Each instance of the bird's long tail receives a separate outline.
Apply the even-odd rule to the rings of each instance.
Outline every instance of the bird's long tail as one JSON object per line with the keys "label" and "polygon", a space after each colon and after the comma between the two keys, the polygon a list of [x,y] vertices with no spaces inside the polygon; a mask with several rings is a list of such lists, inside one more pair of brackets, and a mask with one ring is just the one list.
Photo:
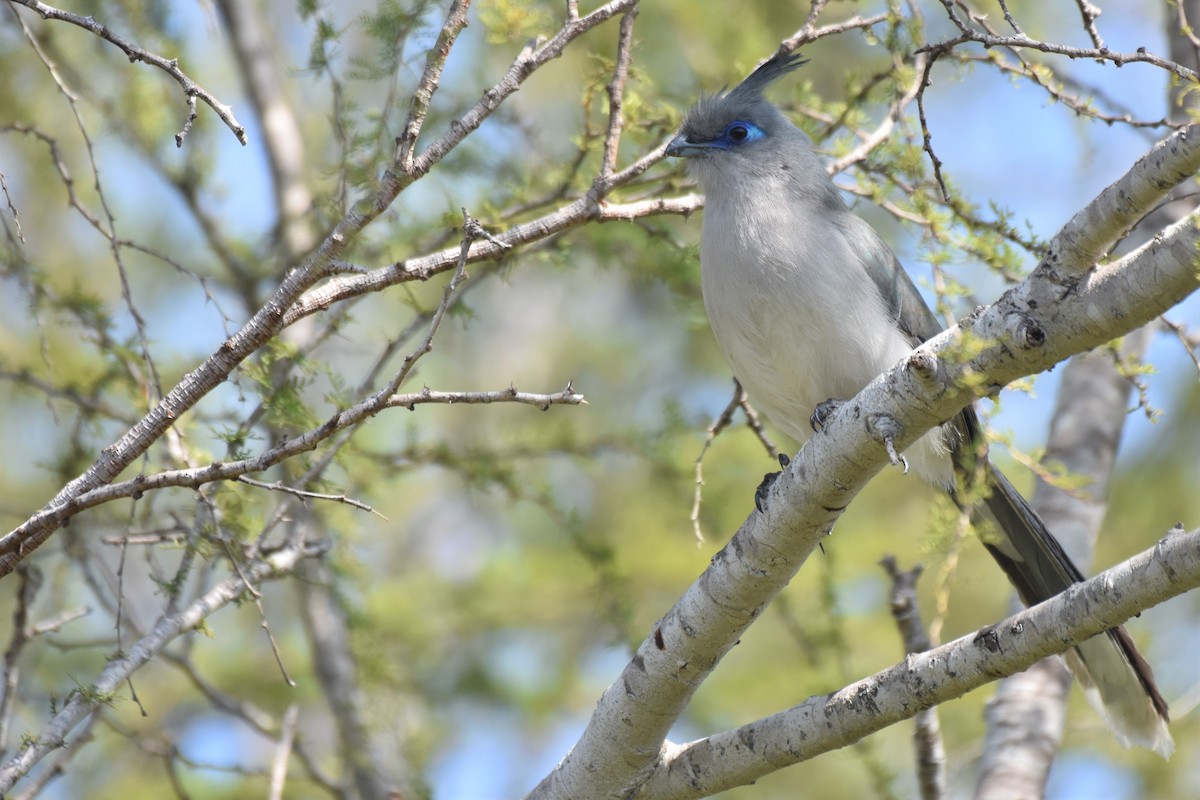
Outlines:
{"label": "bird's long tail", "polygon": [[[1137,650],[1124,627],[1117,627],[1081,643],[1066,654],[1067,664],[1088,698],[1123,744],[1148,747],[1166,758],[1173,752],[1174,744],[1168,729],[1168,709],[1156,686],[1150,666]],[[985,463],[986,479],[990,492],[982,502],[999,527],[1002,537],[984,544],[1005,572],[1026,605],[1036,604],[1060,593],[1085,578],[1038,516],[1002,473]]]}

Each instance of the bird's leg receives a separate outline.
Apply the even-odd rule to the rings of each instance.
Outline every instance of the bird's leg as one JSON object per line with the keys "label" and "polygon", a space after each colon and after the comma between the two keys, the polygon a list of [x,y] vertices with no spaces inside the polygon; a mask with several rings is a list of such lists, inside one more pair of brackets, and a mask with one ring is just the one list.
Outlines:
{"label": "bird's leg", "polygon": [[[755,491],[755,506],[759,512],[765,512],[766,502],[769,491],[771,487],[781,474],[782,470],[765,474],[760,484]],[[781,452],[778,457],[781,468],[786,468],[790,463],[790,458]]]}
{"label": "bird's leg", "polygon": [[836,412],[847,401],[839,399],[831,398],[820,403],[816,406],[809,419],[810,425],[815,433],[823,430]]}

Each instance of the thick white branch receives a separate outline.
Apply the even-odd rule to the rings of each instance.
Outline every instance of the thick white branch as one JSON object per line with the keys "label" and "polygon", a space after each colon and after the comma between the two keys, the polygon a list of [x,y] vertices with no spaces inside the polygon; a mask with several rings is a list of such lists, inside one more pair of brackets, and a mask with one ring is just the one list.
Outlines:
{"label": "thick white branch", "polygon": [[751,782],[772,771],[851,744],[868,735],[999,678],[1024,670],[1043,658],[1119,624],[1144,609],[1200,586],[1200,529],[1187,533],[1177,527],[1154,547],[1045,602],[1025,610],[1001,622],[934,649],[909,655],[903,662],[831,694],[817,695],[790,709],[733,730],[681,746],[671,746],[636,796],[664,800],[698,798]]}

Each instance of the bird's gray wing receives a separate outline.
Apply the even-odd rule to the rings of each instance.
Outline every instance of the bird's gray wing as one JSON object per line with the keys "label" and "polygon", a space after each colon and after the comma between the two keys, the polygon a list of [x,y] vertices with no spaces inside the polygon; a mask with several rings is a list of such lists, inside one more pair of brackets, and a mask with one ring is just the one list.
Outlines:
{"label": "bird's gray wing", "polygon": [[913,340],[914,346],[931,338],[941,332],[943,328],[922,297],[919,291],[890,248],[867,222],[847,211],[842,221],[843,231],[847,241],[859,263],[878,290],[888,312],[896,322],[898,328]]}

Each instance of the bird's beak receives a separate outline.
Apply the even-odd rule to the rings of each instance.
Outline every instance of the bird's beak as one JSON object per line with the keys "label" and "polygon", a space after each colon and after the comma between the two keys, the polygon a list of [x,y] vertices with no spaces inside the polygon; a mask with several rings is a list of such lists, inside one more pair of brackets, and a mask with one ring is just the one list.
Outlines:
{"label": "bird's beak", "polygon": [[669,157],[691,157],[704,154],[713,149],[713,145],[709,142],[697,142],[689,140],[685,135],[680,134],[673,138],[666,148],[665,155]]}

